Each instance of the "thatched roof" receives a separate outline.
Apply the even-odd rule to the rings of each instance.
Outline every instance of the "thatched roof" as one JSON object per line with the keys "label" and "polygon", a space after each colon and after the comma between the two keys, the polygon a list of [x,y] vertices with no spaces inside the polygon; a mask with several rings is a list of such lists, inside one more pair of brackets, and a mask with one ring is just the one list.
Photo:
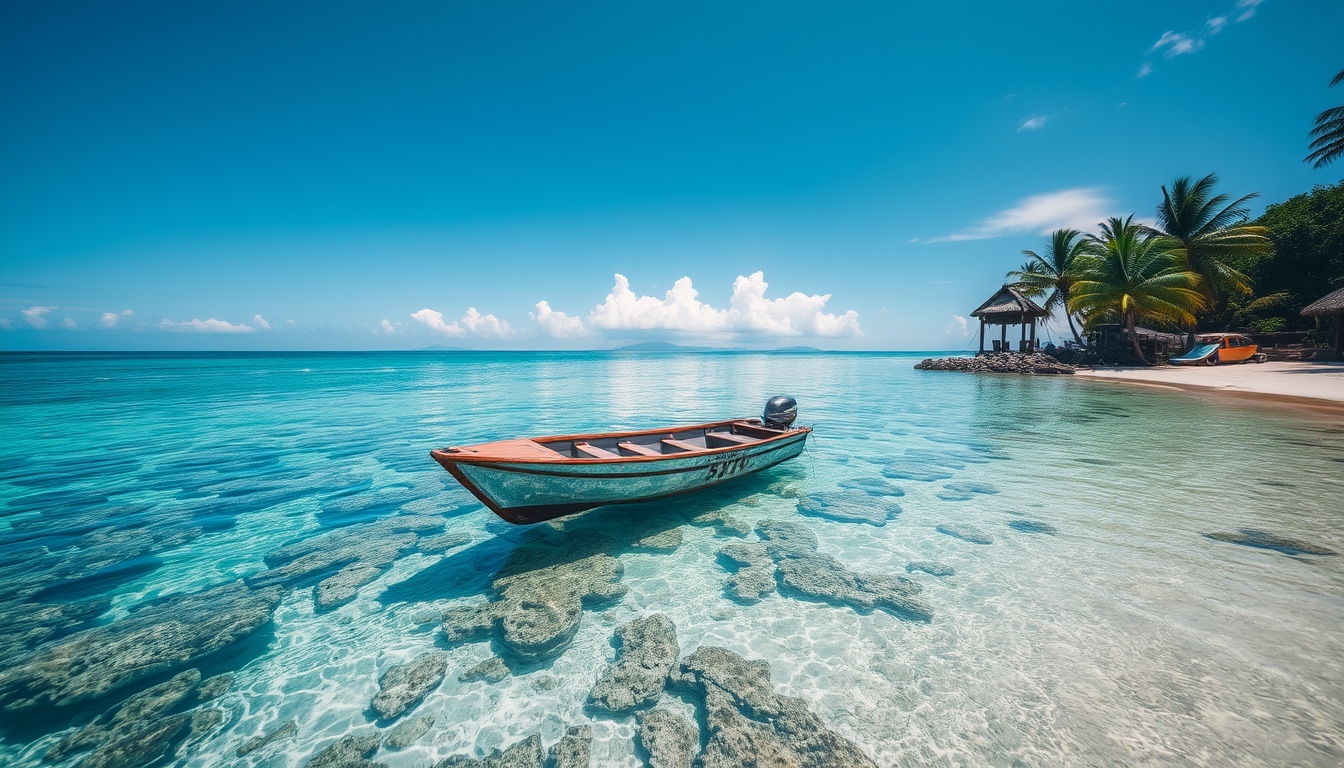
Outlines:
{"label": "thatched roof", "polygon": [[1301,311],[1301,315],[1312,316],[1326,316],[1344,313],[1344,288],[1340,288],[1307,306]]}
{"label": "thatched roof", "polygon": [[1026,297],[1016,289],[1005,284],[1001,289],[971,313],[971,317],[984,317],[989,320],[1001,319],[1004,315],[1023,315],[1027,317],[1046,317],[1050,313]]}

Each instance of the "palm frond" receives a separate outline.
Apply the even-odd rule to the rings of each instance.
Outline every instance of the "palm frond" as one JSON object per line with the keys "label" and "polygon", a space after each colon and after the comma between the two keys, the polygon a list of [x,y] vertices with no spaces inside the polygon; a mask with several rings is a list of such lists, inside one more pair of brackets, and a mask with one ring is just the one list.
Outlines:
{"label": "palm frond", "polygon": [[1334,76],[1330,82],[1328,87],[1332,87],[1344,81],[1344,70],[1342,70]]}

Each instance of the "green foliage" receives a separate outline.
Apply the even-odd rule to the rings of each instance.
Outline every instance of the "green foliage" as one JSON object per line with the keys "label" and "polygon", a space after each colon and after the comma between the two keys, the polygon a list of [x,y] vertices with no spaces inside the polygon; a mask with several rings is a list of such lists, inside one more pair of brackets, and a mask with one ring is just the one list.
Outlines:
{"label": "green foliage", "polygon": [[1155,231],[1170,239],[1168,252],[1182,261],[1186,269],[1200,275],[1207,306],[1215,307],[1228,296],[1245,295],[1251,292],[1252,280],[1234,265],[1270,253],[1273,248],[1264,227],[1247,223],[1249,213],[1246,203],[1258,195],[1246,195],[1234,201],[1228,195],[1212,193],[1218,181],[1215,173],[1198,180],[1183,177],[1176,180],[1169,191],[1165,185],[1161,187],[1163,202],[1157,207]]}
{"label": "green foliage", "polygon": [[1270,206],[1255,223],[1265,228],[1274,247],[1273,254],[1240,259],[1235,265],[1253,279],[1256,294],[1232,300],[1211,322],[1226,327],[1245,327],[1253,330],[1275,326],[1282,330],[1304,330],[1315,326],[1315,320],[1300,315],[1301,308],[1344,285],[1344,182],[1330,186],[1318,186],[1310,192]]}

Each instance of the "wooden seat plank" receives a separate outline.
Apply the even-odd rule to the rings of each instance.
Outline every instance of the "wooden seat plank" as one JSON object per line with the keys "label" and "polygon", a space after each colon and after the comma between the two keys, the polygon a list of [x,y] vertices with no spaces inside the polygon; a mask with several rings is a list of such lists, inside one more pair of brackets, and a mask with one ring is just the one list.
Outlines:
{"label": "wooden seat plank", "polygon": [[619,458],[621,457],[617,454],[602,448],[586,443],[575,443],[574,448],[575,452],[584,457],[590,458],[611,459]]}
{"label": "wooden seat plank", "polygon": [[642,456],[662,456],[661,452],[651,447],[630,442],[621,442],[617,444],[618,449]]}
{"label": "wooden seat plank", "polygon": [[710,439],[716,439],[731,444],[742,445],[759,442],[759,439],[743,435],[725,432],[709,432],[705,435]]}
{"label": "wooden seat plank", "polygon": [[678,439],[670,438],[661,439],[662,444],[670,447],[689,452],[694,451],[702,451],[706,449]]}

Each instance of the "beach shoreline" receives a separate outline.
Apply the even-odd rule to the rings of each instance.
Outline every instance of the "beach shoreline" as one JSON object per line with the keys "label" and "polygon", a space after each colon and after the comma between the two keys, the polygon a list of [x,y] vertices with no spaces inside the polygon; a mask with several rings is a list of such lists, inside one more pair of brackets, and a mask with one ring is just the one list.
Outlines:
{"label": "beach shoreline", "polygon": [[1079,378],[1198,393],[1214,392],[1263,402],[1318,407],[1336,411],[1344,410],[1344,362],[1271,362],[1260,364],[1248,363],[1218,366],[1108,367],[1078,370],[1074,375]]}

